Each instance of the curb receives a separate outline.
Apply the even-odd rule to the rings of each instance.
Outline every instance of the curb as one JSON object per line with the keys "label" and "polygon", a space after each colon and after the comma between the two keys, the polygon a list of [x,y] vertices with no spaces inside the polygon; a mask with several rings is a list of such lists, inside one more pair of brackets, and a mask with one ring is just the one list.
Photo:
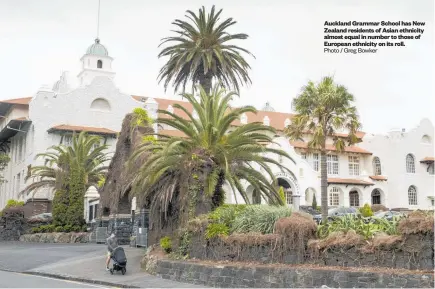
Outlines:
{"label": "curb", "polygon": [[52,274],[48,273],[36,272],[26,271],[28,272],[18,272],[20,273],[30,275],[40,276],[45,277],[55,278],[55,279],[72,281],[85,283],[92,284],[122,288],[140,288],[140,287],[123,284],[103,281],[98,280],[86,279],[82,278],[63,275]]}

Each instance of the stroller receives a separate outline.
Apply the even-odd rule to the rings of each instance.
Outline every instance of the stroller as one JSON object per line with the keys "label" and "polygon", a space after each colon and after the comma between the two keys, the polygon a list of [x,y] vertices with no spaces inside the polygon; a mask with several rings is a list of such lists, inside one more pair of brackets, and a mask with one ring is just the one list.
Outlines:
{"label": "stroller", "polygon": [[113,276],[114,271],[121,271],[121,272],[123,276],[126,272],[126,269],[127,259],[123,248],[118,246],[118,247],[115,248],[112,253],[111,258],[113,261],[113,266],[110,270],[110,272]]}

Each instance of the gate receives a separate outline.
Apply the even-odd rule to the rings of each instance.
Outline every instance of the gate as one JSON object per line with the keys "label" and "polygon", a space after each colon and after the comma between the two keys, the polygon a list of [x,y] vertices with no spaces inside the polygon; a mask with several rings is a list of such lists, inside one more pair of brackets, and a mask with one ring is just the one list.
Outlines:
{"label": "gate", "polygon": [[107,233],[107,227],[97,227],[96,230],[96,242],[97,244],[102,243],[106,243]]}
{"label": "gate", "polygon": [[148,230],[147,228],[143,228],[139,227],[137,228],[136,237],[136,247],[147,247],[147,241],[148,235],[147,237]]}

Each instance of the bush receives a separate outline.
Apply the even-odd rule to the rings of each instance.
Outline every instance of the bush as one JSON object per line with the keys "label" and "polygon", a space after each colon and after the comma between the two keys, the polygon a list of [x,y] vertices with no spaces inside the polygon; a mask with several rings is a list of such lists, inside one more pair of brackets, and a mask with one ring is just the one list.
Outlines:
{"label": "bush", "polygon": [[42,225],[38,227],[32,228],[32,233],[50,233],[55,231],[56,227],[52,224],[48,225]]}
{"label": "bush", "polygon": [[282,201],[284,206],[286,206],[287,203],[285,194],[284,189],[281,185],[278,192],[279,194],[279,196]]}
{"label": "bush", "polygon": [[247,207],[247,205],[243,204],[240,205],[236,204],[227,204],[220,206],[210,213],[208,214],[208,218],[212,221],[218,223],[222,223],[226,225],[229,229],[231,227],[236,217],[242,213]]}
{"label": "bush", "polygon": [[160,239],[160,246],[166,253],[170,253],[172,250],[172,244],[171,239],[167,236]]}
{"label": "bush", "polygon": [[285,217],[289,217],[291,214],[291,209],[286,206],[255,205],[250,205],[252,206],[247,206],[245,210],[238,215],[235,219],[233,224],[230,228],[230,233],[243,233],[256,232],[264,234],[272,234],[275,223],[278,219]]}
{"label": "bush", "polygon": [[213,224],[209,224],[206,230],[205,234],[205,238],[208,239],[212,239],[219,236],[228,236],[229,232],[229,229],[227,225],[220,223],[211,223]]}
{"label": "bush", "polygon": [[360,212],[363,217],[369,217],[373,216],[373,212],[369,204],[366,203],[363,207],[359,209]]}
{"label": "bush", "polygon": [[24,202],[23,201],[19,201],[11,199],[9,199],[6,204],[5,208],[14,207],[19,207],[24,206]]}

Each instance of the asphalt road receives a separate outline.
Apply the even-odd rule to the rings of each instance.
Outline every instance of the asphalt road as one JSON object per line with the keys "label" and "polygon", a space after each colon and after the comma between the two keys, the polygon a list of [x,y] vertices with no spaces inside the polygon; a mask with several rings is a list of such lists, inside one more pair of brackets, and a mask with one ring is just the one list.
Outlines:
{"label": "asphalt road", "polygon": [[0,271],[0,288],[104,288],[100,286],[81,283],[71,281],[61,280],[19,273],[14,273],[10,272]]}
{"label": "asphalt road", "polygon": [[106,252],[106,246],[94,244],[57,244],[35,243],[5,242],[0,242],[0,270],[4,270],[22,272],[49,264],[67,260],[73,260],[94,253],[97,255],[105,256]]}

